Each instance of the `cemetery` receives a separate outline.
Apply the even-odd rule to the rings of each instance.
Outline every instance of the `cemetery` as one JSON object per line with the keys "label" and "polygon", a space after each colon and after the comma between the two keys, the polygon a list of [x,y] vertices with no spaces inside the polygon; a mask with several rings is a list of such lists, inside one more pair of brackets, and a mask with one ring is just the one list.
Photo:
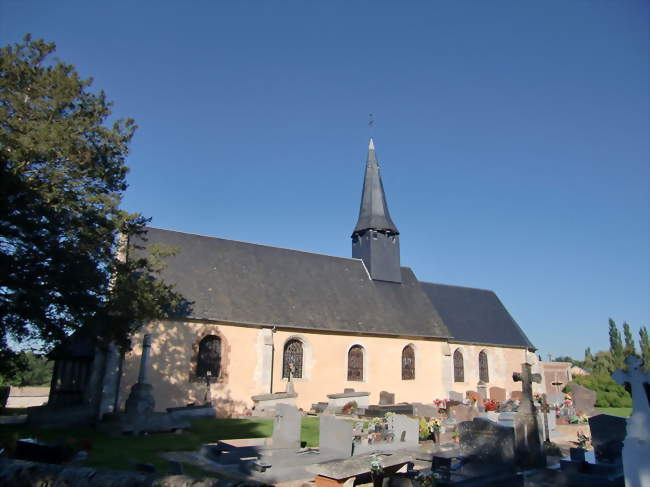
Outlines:
{"label": "cemetery", "polygon": [[327,395],[328,400],[305,411],[281,401],[265,406],[263,417],[217,418],[211,403],[171,409],[164,413],[155,413],[148,376],[147,341],[145,337],[138,383],[134,386],[123,413],[114,414],[83,428],[64,429],[41,426],[48,406],[37,407],[14,423],[1,425],[2,457],[0,461],[0,480],[7,485],[30,485],[45,478],[77,479],[72,485],[102,479],[103,485],[303,485],[397,485],[481,485],[520,486],[527,485],[648,486],[649,431],[648,372],[643,373],[640,358],[628,357],[627,369],[614,372],[616,382],[631,384],[635,410],[629,419],[600,413],[594,409],[595,393],[574,386],[571,393],[534,394],[532,387],[542,379],[526,362],[521,365],[521,371],[513,371],[513,379],[522,383],[522,391],[506,400],[503,390],[481,388],[462,397],[450,390],[450,398],[432,400],[431,404],[394,403],[396,398],[386,391],[380,405],[368,404],[368,393],[351,390]]}

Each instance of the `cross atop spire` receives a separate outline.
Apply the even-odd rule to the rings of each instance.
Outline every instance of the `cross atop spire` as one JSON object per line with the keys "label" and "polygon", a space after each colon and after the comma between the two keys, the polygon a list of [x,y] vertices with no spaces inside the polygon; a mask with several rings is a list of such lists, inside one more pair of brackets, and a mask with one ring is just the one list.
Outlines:
{"label": "cross atop spire", "polygon": [[376,231],[394,234],[399,234],[398,229],[390,217],[375,151],[374,141],[370,137],[365,173],[359,216],[358,220],[353,232],[353,236],[361,233],[367,230],[372,229]]}

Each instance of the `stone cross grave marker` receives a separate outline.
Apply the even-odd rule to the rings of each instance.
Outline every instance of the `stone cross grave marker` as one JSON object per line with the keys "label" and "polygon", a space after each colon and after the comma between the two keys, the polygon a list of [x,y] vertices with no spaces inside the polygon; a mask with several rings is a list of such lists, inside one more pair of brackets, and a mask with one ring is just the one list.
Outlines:
{"label": "stone cross grave marker", "polygon": [[550,411],[550,407],[548,403],[546,398],[546,394],[542,394],[540,404],[540,411],[542,412],[544,425],[544,439],[546,442],[550,442],[550,437],[548,419],[548,414]]}
{"label": "stone cross grave marker", "polygon": [[522,363],[522,373],[516,372],[512,373],[514,382],[522,382],[522,395],[520,405],[515,418],[515,431],[516,451],[519,463],[525,467],[542,467],[546,465],[538,422],[538,418],[536,408],[534,407],[532,382],[541,383],[542,378],[540,374],[532,374],[530,363]]}
{"label": "stone cross grave marker", "polygon": [[626,357],[625,362],[628,370],[617,370],[612,374],[612,378],[621,385],[630,384],[633,405],[633,413],[627,420],[627,432],[623,447],[623,465],[626,487],[638,487],[650,485],[650,434],[650,371],[643,372],[644,363],[639,357],[633,355]]}

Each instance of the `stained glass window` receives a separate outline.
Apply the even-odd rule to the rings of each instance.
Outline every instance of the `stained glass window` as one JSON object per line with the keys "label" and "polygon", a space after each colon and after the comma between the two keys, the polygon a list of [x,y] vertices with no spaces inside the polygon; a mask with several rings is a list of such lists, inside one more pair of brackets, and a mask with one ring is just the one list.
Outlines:
{"label": "stained glass window", "polygon": [[410,344],[404,347],[402,354],[402,380],[415,380],[415,364],[414,349]]}
{"label": "stained glass window", "polygon": [[489,382],[489,378],[488,363],[487,355],[485,351],[481,351],[479,354],[479,379],[485,383]]}
{"label": "stained glass window", "polygon": [[199,348],[196,373],[197,377],[218,377],[220,372],[221,350],[221,341],[219,337],[212,335],[208,335],[201,340],[199,344]]}
{"label": "stained glass window", "polygon": [[282,378],[288,378],[290,370],[292,378],[302,378],[303,348],[302,343],[296,339],[291,339],[284,346]]}
{"label": "stained glass window", "polygon": [[454,382],[464,382],[464,364],[462,352],[458,348],[454,353],[453,357],[454,367]]}
{"label": "stained glass window", "polygon": [[350,348],[348,355],[348,381],[363,381],[363,348],[359,345],[355,345]]}

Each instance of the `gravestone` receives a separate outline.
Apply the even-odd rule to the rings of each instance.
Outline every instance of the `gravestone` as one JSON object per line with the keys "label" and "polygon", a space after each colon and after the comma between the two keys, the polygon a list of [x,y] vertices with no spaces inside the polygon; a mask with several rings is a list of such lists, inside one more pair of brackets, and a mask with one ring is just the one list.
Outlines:
{"label": "gravestone", "polygon": [[464,395],[461,393],[454,391],[449,391],[449,397],[450,401],[461,402],[464,400]]}
{"label": "gravestone", "polygon": [[497,410],[499,412],[514,412],[518,409],[519,405],[520,404],[516,401],[511,399],[507,401],[506,401],[501,404],[500,405]]}
{"label": "gravestone", "polygon": [[533,382],[540,383],[542,379],[540,374],[533,374],[531,370],[531,364],[527,363],[522,363],[522,373],[514,372],[512,377],[515,382],[522,382],[522,398],[519,407],[515,416],[515,433],[517,461],[522,467],[529,468],[540,468],[546,466],[546,459],[544,453],[542,441],[542,432],[539,428],[537,410],[533,401],[533,395],[532,386]]}
{"label": "gravestone", "polygon": [[570,383],[571,391],[571,395],[573,402],[573,406],[576,411],[590,416],[596,414],[595,405],[597,397],[597,393],[573,382]]}
{"label": "gravestone", "polygon": [[494,386],[489,388],[489,393],[490,399],[494,400],[495,401],[502,402],[506,401],[506,389],[504,388]]}
{"label": "gravestone", "polygon": [[591,432],[591,440],[597,461],[607,463],[619,463],[621,460],[621,454],[625,437],[626,419],[621,417],[607,414],[600,414],[589,418],[589,425]]}
{"label": "gravestone", "polygon": [[332,415],[321,415],[319,420],[320,440],[320,451],[325,454],[338,456],[340,458],[346,458],[352,455],[353,423],[338,418]]}
{"label": "gravestone", "polygon": [[627,419],[626,432],[623,449],[623,466],[626,487],[644,487],[650,485],[650,435],[650,371],[643,372],[644,362],[638,357],[632,355],[625,358],[625,361],[628,371],[618,370],[611,377],[621,385],[626,384],[630,386],[633,404],[633,414]]}
{"label": "gravestone", "polygon": [[300,439],[301,417],[300,413],[296,407],[284,404],[278,404],[275,408],[275,416],[273,433],[272,438],[272,448],[300,448]]}
{"label": "gravestone", "polygon": [[471,421],[475,418],[478,417],[478,413],[477,409],[467,405],[462,404],[458,404],[450,407],[448,411],[449,417],[455,419],[458,423],[466,421]]}
{"label": "gravestone", "polygon": [[523,396],[523,392],[521,391],[512,391],[510,396],[512,400],[521,401]]}
{"label": "gravestone", "polygon": [[547,402],[552,406],[559,407],[563,406],[565,398],[565,394],[561,392],[555,392],[553,393],[547,394]]}
{"label": "gravestone", "polygon": [[418,419],[414,419],[403,415],[394,414],[389,416],[387,419],[388,428],[394,433],[394,442],[399,443],[408,443],[417,447],[419,436],[419,423]]}
{"label": "gravestone", "polygon": [[514,430],[508,427],[502,426],[486,419],[480,418],[475,418],[471,421],[467,421],[463,422],[458,425],[461,452],[465,456],[472,457],[483,463],[497,463],[502,465],[507,468],[515,465],[515,445]]}
{"label": "gravestone", "polygon": [[381,391],[380,393],[379,404],[382,405],[390,405],[395,404],[395,395],[396,394],[385,391]]}

